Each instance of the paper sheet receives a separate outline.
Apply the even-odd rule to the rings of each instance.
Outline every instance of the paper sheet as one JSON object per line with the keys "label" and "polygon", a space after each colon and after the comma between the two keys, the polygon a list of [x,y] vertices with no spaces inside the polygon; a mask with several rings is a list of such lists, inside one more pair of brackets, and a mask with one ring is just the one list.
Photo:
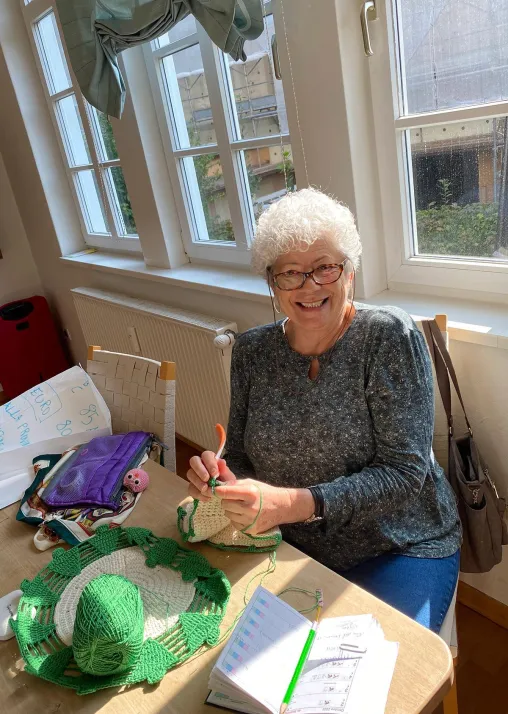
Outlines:
{"label": "paper sheet", "polygon": [[347,659],[356,658],[364,654],[373,643],[384,639],[383,632],[377,620],[370,614],[365,615],[349,616],[323,619],[320,624],[315,642],[313,646],[308,660],[309,664],[315,661],[323,661],[329,659]]}
{"label": "paper sheet", "polygon": [[308,663],[292,698],[287,714],[312,714],[316,712],[329,714],[383,714],[385,707],[398,649],[398,643],[377,640],[369,646],[368,652],[364,656],[354,659],[332,660],[319,664]]}

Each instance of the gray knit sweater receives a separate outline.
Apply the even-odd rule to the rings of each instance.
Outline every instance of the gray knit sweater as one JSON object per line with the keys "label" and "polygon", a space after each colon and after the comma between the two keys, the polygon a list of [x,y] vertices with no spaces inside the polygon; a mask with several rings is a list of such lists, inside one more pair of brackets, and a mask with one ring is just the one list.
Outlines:
{"label": "gray knit sweater", "polygon": [[454,495],[432,452],[434,415],[433,382],[430,361],[424,338],[408,314],[398,308],[359,305],[349,329],[330,352],[320,357],[320,375],[315,383],[308,376],[311,358],[295,352],[288,343],[280,323],[255,328],[241,335],[234,346],[231,375],[231,406],[226,456],[229,467],[239,477],[252,477],[276,486],[301,487],[320,485],[325,501],[326,523],[282,525],[283,537],[333,570],[344,570],[387,551],[413,556],[437,558],[451,555],[460,547],[461,531]]}

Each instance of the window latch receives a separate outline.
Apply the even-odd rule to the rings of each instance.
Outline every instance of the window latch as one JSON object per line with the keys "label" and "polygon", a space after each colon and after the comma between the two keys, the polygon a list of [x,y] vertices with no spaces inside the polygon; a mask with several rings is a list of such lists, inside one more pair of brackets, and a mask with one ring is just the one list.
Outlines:
{"label": "window latch", "polygon": [[370,40],[369,30],[368,25],[369,21],[377,19],[377,12],[375,0],[366,0],[362,5],[360,16],[363,40],[365,54],[368,58],[374,54]]}

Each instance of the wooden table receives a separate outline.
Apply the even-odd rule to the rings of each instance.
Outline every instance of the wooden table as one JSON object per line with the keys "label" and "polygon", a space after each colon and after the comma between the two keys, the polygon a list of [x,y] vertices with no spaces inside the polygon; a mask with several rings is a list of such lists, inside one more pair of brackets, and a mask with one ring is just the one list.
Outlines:
{"label": "wooden table", "polygon": [[[263,585],[276,594],[290,585],[312,590],[322,586],[325,594],[325,616],[372,613],[379,619],[387,638],[401,643],[385,714],[403,714],[432,713],[452,684],[453,670],[449,649],[440,638],[400,613],[283,542],[277,552],[276,571],[265,579]],[[224,714],[224,710],[204,705],[209,674],[219,654],[219,647],[208,651],[198,658],[168,673],[158,686],[140,685],[121,692],[112,689],[81,697],[74,692],[46,682],[23,672],[16,639],[6,642],[0,642],[0,711],[12,714],[96,714],[210,714]],[[41,553],[33,546],[34,527],[15,521],[18,504],[0,511],[0,595],[18,588],[23,578],[32,578],[51,559],[51,550]],[[186,483],[151,461],[148,468],[151,478],[150,486],[125,524],[149,527],[156,535],[180,539],[176,526],[176,505],[186,497]],[[228,626],[242,607],[245,587],[254,574],[266,570],[268,554],[229,553],[203,545],[192,546],[204,554],[212,564],[225,572],[232,584],[232,593],[223,627]],[[290,593],[284,598],[295,607],[308,607],[309,603],[305,596]],[[250,591],[259,583],[257,579]]]}

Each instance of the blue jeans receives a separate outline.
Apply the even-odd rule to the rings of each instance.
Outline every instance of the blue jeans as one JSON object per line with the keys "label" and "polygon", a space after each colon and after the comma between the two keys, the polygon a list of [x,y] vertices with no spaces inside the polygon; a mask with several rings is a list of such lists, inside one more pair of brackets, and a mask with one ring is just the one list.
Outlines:
{"label": "blue jeans", "polygon": [[372,559],[339,574],[410,617],[434,632],[439,632],[453,596],[458,577],[459,570],[460,550],[451,556],[443,558],[420,558],[388,553]]}

